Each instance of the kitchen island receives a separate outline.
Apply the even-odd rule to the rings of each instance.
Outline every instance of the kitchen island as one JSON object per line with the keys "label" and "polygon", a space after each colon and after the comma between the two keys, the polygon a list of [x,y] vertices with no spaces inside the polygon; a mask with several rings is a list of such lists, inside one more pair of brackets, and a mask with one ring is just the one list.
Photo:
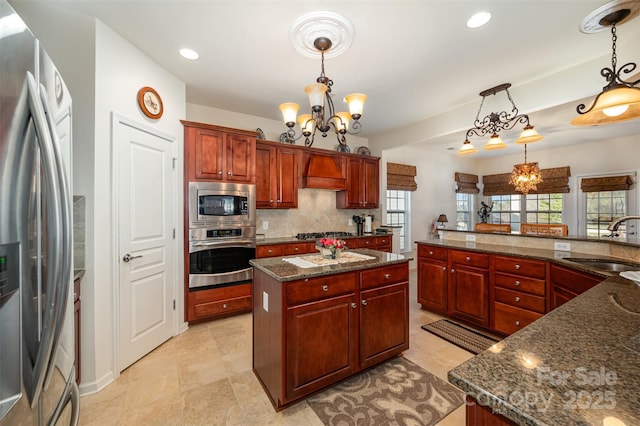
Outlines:
{"label": "kitchen island", "polygon": [[504,339],[493,347],[450,371],[448,375],[449,381],[467,393],[467,424],[493,424],[546,425],[640,425],[640,285],[615,275],[554,310],[520,331]]}
{"label": "kitchen island", "polygon": [[408,301],[408,257],[396,254],[366,249],[346,251],[343,261],[327,260],[326,265],[309,266],[308,261],[318,261],[318,255],[256,259],[249,261],[254,268],[253,279],[253,370],[277,411],[311,394],[392,357],[399,355],[409,347]]}

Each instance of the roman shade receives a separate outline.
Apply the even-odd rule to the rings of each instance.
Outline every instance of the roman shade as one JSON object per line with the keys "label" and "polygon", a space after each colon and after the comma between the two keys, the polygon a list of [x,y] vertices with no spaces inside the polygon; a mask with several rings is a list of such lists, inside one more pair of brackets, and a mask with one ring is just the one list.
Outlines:
{"label": "roman shade", "polygon": [[387,163],[387,190],[392,190],[417,191],[417,184],[414,179],[416,175],[416,166],[407,165],[395,163]]}
{"label": "roman shade", "polygon": [[476,186],[479,180],[477,175],[455,172],[456,192],[457,193],[479,194],[479,188]]}
{"label": "roman shade", "polygon": [[[556,168],[542,169],[540,170],[543,181],[537,185],[537,190],[528,192],[531,194],[570,193],[568,181],[570,176],[570,166]],[[501,174],[487,175],[482,177],[483,185],[483,196],[521,194],[515,190],[513,185],[509,184],[511,173],[505,173]]]}
{"label": "roman shade", "polygon": [[596,192],[622,190],[629,190],[634,181],[630,175],[623,175],[621,176],[612,176],[588,178],[583,178],[581,181],[581,190],[584,192]]}

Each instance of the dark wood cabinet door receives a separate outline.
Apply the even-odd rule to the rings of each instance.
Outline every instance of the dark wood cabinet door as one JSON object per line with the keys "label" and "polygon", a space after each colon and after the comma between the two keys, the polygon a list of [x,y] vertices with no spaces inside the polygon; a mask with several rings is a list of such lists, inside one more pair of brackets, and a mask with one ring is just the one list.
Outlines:
{"label": "dark wood cabinet door", "polygon": [[450,293],[449,304],[449,313],[485,327],[489,327],[489,274],[487,270],[467,267],[457,264],[453,264],[449,276],[449,289]]}
{"label": "dark wood cabinet door", "polygon": [[367,368],[404,351],[409,348],[408,311],[408,282],[386,286],[360,292],[361,301],[360,312],[360,368]]}
{"label": "dark wood cabinet door", "polygon": [[281,208],[297,208],[298,194],[298,151],[290,148],[279,148],[277,151],[277,160],[275,169],[277,176],[277,206]]}
{"label": "dark wood cabinet door", "polygon": [[418,259],[418,303],[421,303],[424,308],[447,314],[448,304],[448,272],[446,262],[442,261],[435,261],[423,259]]}
{"label": "dark wood cabinet door", "polygon": [[239,135],[230,133],[226,135],[226,175],[224,179],[231,182],[253,183],[255,180],[255,162],[254,157],[256,141],[254,137],[243,135]]}
{"label": "dark wood cabinet door", "polygon": [[224,180],[222,158],[223,158],[224,136],[223,132],[197,128],[193,129],[193,140],[189,141],[193,146],[193,169],[194,173],[192,177],[196,180]]}
{"label": "dark wood cabinet door", "polygon": [[345,198],[346,208],[362,208],[362,188],[360,176],[361,176],[361,164],[360,159],[349,157],[347,160],[347,183],[346,181],[347,188],[344,194]]}
{"label": "dark wood cabinet door", "polygon": [[552,286],[551,292],[550,311],[568,302],[573,298],[578,296],[578,294],[570,291],[562,287],[558,286]]}
{"label": "dark wood cabinet door", "polygon": [[351,294],[287,308],[286,333],[286,400],[291,401],[323,388],[351,375],[357,371],[358,330],[356,296]]}
{"label": "dark wood cabinet door", "polygon": [[256,149],[256,208],[270,208],[274,206],[276,200],[275,196],[277,189],[275,172],[276,164],[276,150],[274,147],[257,144]]}
{"label": "dark wood cabinet door", "polygon": [[379,202],[379,159],[363,159],[361,164],[362,202],[364,208],[378,208]]}

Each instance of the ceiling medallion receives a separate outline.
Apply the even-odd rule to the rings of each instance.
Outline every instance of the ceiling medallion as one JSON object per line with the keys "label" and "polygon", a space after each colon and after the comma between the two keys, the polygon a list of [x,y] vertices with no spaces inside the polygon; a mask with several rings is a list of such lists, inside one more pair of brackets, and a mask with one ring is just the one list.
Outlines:
{"label": "ceiling medallion", "polygon": [[634,18],[640,14],[640,1],[636,0],[614,0],[600,7],[592,12],[583,19],[579,26],[580,31],[587,34],[600,32],[607,30],[611,27],[611,23],[607,23],[603,19],[617,12],[627,10],[629,14],[615,23],[618,25],[622,24]]}
{"label": "ceiling medallion", "polygon": [[337,13],[326,11],[319,11],[306,14],[296,20],[291,27],[289,34],[289,38],[295,49],[301,54],[307,57],[315,59],[320,57],[321,53],[313,43],[319,38],[323,37],[332,41],[331,49],[324,52],[324,57],[327,58],[337,57],[346,51],[352,44],[355,34],[355,28],[351,22],[345,17]]}

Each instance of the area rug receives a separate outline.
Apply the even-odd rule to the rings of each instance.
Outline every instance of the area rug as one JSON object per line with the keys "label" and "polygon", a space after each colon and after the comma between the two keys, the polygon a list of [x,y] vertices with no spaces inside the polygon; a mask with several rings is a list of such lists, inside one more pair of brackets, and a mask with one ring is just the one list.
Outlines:
{"label": "area rug", "polygon": [[307,399],[308,404],[325,425],[434,425],[464,402],[464,395],[460,390],[435,376],[403,357],[396,357],[372,369],[362,372],[323,392]]}
{"label": "area rug", "polygon": [[445,319],[436,321],[422,326],[421,328],[446,340],[474,354],[478,354],[488,349],[498,341],[475,330]]}

